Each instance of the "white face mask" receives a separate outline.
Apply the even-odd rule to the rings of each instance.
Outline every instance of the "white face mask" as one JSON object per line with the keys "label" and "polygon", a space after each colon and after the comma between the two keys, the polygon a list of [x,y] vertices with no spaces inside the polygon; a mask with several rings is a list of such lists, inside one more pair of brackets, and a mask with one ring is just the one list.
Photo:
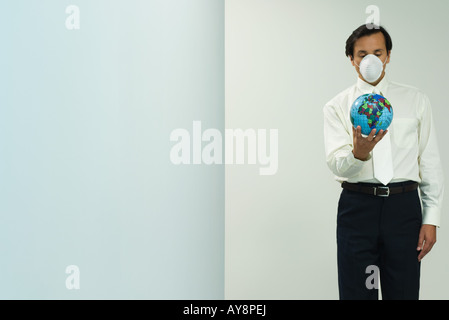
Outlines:
{"label": "white face mask", "polygon": [[382,73],[384,65],[386,64],[387,60],[386,58],[384,63],[376,56],[372,54],[367,54],[362,60],[359,66],[355,61],[354,62],[359,68],[360,72],[362,76],[368,83],[372,83],[377,81],[380,77]]}

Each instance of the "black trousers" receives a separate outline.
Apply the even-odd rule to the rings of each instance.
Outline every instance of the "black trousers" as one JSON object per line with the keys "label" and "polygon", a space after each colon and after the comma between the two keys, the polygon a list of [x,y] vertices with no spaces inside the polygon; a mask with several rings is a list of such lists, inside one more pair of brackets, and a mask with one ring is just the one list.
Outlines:
{"label": "black trousers", "polygon": [[[417,258],[419,253],[416,249],[422,220],[421,202],[417,190],[383,197],[360,193],[343,189],[338,204],[337,227],[338,267],[338,278],[340,299],[345,300],[349,299],[356,300],[367,299],[374,300],[378,299],[378,288],[376,280],[380,280],[380,286],[383,299],[401,299],[414,300],[419,298],[420,264]],[[409,182],[390,184],[394,186]],[[380,279],[374,279],[378,275]]]}

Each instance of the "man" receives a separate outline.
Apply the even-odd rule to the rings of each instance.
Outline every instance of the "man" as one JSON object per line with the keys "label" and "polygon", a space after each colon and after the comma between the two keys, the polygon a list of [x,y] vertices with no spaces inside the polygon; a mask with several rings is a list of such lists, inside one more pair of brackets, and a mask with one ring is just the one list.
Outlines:
{"label": "man", "polygon": [[[324,129],[326,160],[329,167],[343,187],[338,204],[337,225],[339,299],[378,299],[378,289],[366,284],[373,267],[379,271],[383,299],[419,299],[420,262],[436,242],[436,229],[439,225],[443,191],[443,177],[429,98],[416,88],[389,81],[384,73],[390,60],[392,47],[391,37],[383,27],[368,28],[363,24],[353,32],[346,42],[346,53],[358,75],[357,83],[339,94],[324,106]],[[394,116],[390,126],[386,131],[373,129],[369,135],[362,135],[360,126],[354,129],[349,116],[350,109],[356,98],[367,93],[377,93],[387,98],[392,105]]]}

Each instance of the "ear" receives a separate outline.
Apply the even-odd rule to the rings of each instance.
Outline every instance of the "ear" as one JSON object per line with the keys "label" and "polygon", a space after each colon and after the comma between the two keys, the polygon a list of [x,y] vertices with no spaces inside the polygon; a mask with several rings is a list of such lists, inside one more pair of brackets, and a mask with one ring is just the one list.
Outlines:
{"label": "ear", "polygon": [[387,65],[390,61],[391,53],[391,49],[388,53],[387,57],[387,61],[386,63]]}
{"label": "ear", "polygon": [[352,55],[349,56],[351,64],[355,67],[355,65],[354,60]]}

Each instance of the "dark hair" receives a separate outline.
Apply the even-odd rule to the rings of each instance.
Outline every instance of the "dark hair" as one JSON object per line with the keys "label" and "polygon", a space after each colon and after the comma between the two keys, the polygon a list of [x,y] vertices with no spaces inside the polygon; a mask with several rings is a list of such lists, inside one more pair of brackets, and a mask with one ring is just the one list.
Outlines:
{"label": "dark hair", "polygon": [[375,26],[371,29],[368,28],[366,24],[359,26],[356,30],[355,29],[346,42],[346,49],[345,53],[347,57],[349,56],[353,57],[354,53],[354,44],[359,38],[381,32],[384,36],[387,51],[387,55],[392,48],[392,41],[390,36],[388,32],[381,26]]}

